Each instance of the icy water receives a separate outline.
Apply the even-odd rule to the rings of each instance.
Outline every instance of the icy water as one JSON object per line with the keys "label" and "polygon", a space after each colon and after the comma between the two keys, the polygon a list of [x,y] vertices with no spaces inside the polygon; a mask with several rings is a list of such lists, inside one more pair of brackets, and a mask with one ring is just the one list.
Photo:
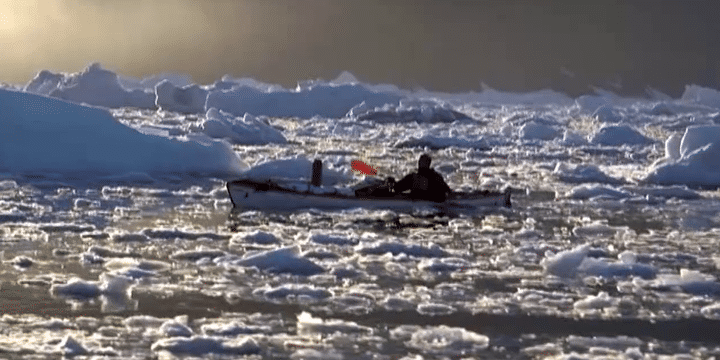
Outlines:
{"label": "icy water", "polygon": [[[716,282],[720,263],[717,191],[699,191],[700,200],[652,195],[623,196],[568,196],[581,184],[560,180],[553,172],[558,162],[597,165],[609,174],[632,180],[662,154],[662,144],[642,147],[561,146],[556,143],[496,140],[490,149],[453,147],[433,150],[434,164],[453,188],[513,187],[513,208],[454,214],[437,213],[428,208],[409,213],[353,209],[339,212],[308,211],[283,214],[232,210],[222,180],[199,179],[195,182],[67,185],[51,176],[0,181],[0,230],[3,255],[1,282],[0,358],[50,358],[65,356],[121,358],[173,358],[361,359],[672,358],[707,358],[720,355],[720,283]],[[387,145],[416,132],[429,131],[435,134],[501,134],[508,119],[525,109],[494,108],[465,109],[474,119],[458,122],[385,124],[330,120],[270,119],[289,139],[288,145],[234,146],[238,154],[248,163],[297,155],[319,158],[334,168],[349,167],[350,161],[358,158],[378,169],[379,176],[400,176],[413,168],[423,148]],[[182,115],[125,109],[114,114],[126,124],[181,124],[194,121]],[[599,124],[572,114],[562,114],[577,131],[590,131]],[[651,118],[658,140],[663,140],[677,119]],[[251,266],[241,261],[250,253],[279,250],[268,261]],[[647,189],[628,182],[626,190],[638,194]],[[539,109],[547,115],[567,110]],[[296,245],[297,254],[281,249]]]}

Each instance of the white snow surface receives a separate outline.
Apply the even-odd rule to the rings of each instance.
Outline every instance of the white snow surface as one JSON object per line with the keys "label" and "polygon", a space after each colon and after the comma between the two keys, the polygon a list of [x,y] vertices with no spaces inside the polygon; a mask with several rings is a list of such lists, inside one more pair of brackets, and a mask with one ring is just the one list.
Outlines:
{"label": "white snow surface", "polygon": [[143,173],[148,174],[180,174],[199,173],[232,175],[240,173],[246,166],[225,142],[215,141],[203,136],[195,135],[182,139],[155,135],[147,135],[120,123],[106,110],[72,103],[40,95],[0,89],[0,126],[3,130],[0,134],[0,171],[9,171],[13,173],[57,173],[74,178],[81,178]]}

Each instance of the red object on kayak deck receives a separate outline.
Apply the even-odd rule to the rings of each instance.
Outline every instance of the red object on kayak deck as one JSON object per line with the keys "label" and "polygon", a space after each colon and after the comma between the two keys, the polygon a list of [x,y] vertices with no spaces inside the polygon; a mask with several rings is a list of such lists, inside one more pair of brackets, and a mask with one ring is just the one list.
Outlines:
{"label": "red object on kayak deck", "polygon": [[351,168],[356,171],[369,175],[377,175],[377,170],[363,162],[359,160],[354,160],[352,161],[351,162]]}

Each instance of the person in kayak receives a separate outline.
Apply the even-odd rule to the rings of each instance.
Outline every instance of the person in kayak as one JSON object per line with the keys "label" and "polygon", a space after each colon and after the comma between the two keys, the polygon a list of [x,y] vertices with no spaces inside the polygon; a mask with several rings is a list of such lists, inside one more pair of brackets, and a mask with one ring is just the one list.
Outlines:
{"label": "person in kayak", "polygon": [[407,175],[394,185],[393,190],[396,193],[402,193],[409,190],[411,198],[416,199],[433,201],[438,202],[443,202],[452,191],[444,180],[442,176],[430,167],[431,161],[431,156],[424,154],[420,156],[418,163],[418,171]]}

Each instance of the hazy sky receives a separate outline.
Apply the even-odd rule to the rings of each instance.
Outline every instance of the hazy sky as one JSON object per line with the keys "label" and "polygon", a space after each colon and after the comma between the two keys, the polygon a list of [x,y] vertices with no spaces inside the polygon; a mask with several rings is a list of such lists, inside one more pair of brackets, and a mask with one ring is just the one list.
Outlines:
{"label": "hazy sky", "polygon": [[502,90],[532,90],[550,87],[574,95],[587,92],[590,83],[625,93],[641,93],[647,84],[679,96],[685,84],[693,83],[718,88],[720,77],[720,27],[715,17],[720,13],[720,1],[691,0],[577,1],[526,0],[522,1],[380,0],[206,0],[0,0],[0,82],[25,83],[40,70],[75,72],[96,61],[114,72],[141,77],[167,71],[189,73],[197,83],[210,83],[225,74],[292,86],[299,80],[321,78],[330,80],[346,69],[363,81],[393,83],[403,87],[447,91],[479,90],[481,82]]}

